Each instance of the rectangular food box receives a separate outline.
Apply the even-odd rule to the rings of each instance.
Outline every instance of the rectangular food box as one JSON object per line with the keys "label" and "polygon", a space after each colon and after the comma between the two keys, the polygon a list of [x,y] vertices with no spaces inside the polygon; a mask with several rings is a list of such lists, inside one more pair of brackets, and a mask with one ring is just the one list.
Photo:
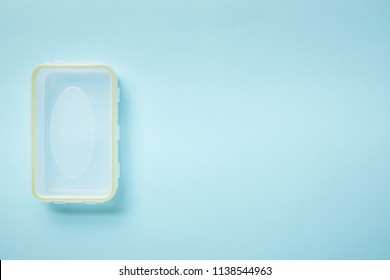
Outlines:
{"label": "rectangular food box", "polygon": [[94,203],[107,201],[115,195],[118,185],[119,171],[118,150],[119,132],[118,115],[119,89],[117,76],[111,67],[100,63],[47,63],[36,66],[32,75],[32,191],[37,198],[44,201],[58,203],[73,202]]}

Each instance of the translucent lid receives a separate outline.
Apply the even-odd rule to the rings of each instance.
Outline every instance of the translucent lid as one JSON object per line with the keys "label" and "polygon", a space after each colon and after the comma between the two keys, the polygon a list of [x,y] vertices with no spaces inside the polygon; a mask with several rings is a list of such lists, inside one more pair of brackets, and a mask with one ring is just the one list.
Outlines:
{"label": "translucent lid", "polygon": [[116,75],[111,68],[103,64],[43,64],[36,67],[32,76],[32,181],[33,193],[37,198],[48,201],[63,202],[101,202],[109,199],[115,194],[119,172],[118,153],[119,127],[117,123],[117,106],[119,92]]}

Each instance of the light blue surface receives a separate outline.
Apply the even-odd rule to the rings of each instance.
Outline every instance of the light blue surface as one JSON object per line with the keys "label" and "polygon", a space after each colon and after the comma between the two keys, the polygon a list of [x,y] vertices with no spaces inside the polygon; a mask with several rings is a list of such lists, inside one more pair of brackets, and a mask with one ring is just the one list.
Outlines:
{"label": "light blue surface", "polygon": [[[0,125],[1,129],[0,194],[0,259],[334,259],[390,259],[390,1],[191,1],[139,1],[0,1]],[[72,61],[95,60],[110,64],[118,73],[122,90],[120,109],[121,137],[120,152],[121,170],[120,189],[116,198],[106,204],[97,206],[49,205],[34,199],[30,187],[30,74],[37,63],[56,60]]]}

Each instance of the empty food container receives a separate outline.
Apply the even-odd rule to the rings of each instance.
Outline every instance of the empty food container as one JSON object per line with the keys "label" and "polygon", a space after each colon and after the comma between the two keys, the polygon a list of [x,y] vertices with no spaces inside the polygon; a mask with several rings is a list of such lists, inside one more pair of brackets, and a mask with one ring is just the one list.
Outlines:
{"label": "empty food container", "polygon": [[96,63],[46,63],[37,66],[34,70],[32,76],[32,188],[35,196],[44,201],[61,203],[72,202],[94,203],[107,201],[114,196],[118,185],[119,172],[118,151],[119,132],[118,117],[119,90],[117,77],[112,68],[104,64]]}

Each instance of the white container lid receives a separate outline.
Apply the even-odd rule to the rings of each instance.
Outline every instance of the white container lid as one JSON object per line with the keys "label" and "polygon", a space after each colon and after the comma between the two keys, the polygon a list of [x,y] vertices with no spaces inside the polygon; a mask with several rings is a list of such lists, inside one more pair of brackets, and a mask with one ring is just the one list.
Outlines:
{"label": "white container lid", "polygon": [[119,89],[116,75],[112,68],[104,64],[92,63],[46,63],[37,66],[34,70],[32,76],[32,187],[34,195],[39,199],[50,202],[62,203],[67,202],[84,202],[88,203],[103,202],[113,197],[118,185],[119,172],[118,151],[119,131],[118,116]]}

